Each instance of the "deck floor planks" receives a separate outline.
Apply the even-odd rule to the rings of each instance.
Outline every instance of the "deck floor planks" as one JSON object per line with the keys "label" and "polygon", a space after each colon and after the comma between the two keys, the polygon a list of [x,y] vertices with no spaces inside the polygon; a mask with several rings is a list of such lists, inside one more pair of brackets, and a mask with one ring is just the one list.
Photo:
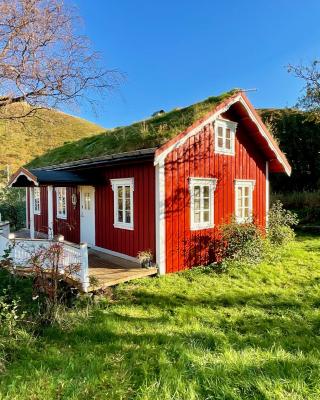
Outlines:
{"label": "deck floor planks", "polygon": [[156,268],[144,269],[137,263],[117,257],[98,252],[94,250],[89,250],[89,276],[94,276],[98,281],[98,287],[101,288],[112,286],[120,283],[129,281],[131,280],[154,275],[158,272]]}

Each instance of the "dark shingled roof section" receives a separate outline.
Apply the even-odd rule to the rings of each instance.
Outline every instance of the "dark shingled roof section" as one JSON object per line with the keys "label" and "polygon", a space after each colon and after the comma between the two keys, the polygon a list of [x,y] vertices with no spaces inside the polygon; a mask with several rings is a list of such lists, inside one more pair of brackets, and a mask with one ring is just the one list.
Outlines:
{"label": "dark shingled roof section", "polygon": [[81,176],[76,173],[68,171],[45,170],[35,170],[31,169],[30,171],[37,179],[40,184],[51,184],[49,183],[56,184],[87,184],[91,182],[84,177]]}
{"label": "dark shingled roof section", "polygon": [[157,148],[161,146],[166,142],[185,130],[194,123],[215,109],[217,105],[226,100],[240,90],[235,89],[231,91],[218,96],[210,97],[203,101],[184,108],[174,110],[125,127],[119,127],[91,137],[82,139],[76,142],[68,143],[45,154],[35,159],[26,166],[28,169],[53,165],[79,160],[90,159],[98,157],[144,149]]}
{"label": "dark shingled roof section", "polygon": [[41,167],[29,170],[35,172],[39,171],[66,170],[78,170],[85,169],[88,167],[94,168],[103,166],[112,165],[116,164],[124,160],[128,161],[132,161],[146,159],[153,159],[153,155],[155,154],[156,148],[147,149],[137,150],[129,152],[125,152],[117,154],[107,155],[99,157],[95,157],[88,159],[78,160],[59,164],[55,164],[50,166]]}

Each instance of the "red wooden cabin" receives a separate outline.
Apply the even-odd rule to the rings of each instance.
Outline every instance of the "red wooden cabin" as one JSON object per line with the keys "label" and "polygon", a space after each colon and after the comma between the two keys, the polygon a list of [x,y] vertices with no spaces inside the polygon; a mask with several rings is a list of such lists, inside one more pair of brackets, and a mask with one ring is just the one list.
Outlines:
{"label": "red wooden cabin", "polygon": [[[93,248],[116,256],[136,260],[138,251],[151,250],[154,255],[161,274],[174,272],[212,261],[214,256],[211,251],[217,227],[235,216],[239,224],[253,218],[262,227],[266,226],[269,203],[269,173],[291,173],[291,167],[272,136],[243,92],[234,91],[223,96],[209,99],[194,106],[155,117],[132,126],[140,131],[141,141],[129,146],[130,151],[112,152],[109,148],[101,149],[101,157],[91,157],[87,154],[77,154],[77,160],[38,168],[21,168],[10,180],[11,187],[27,187],[27,223],[33,237],[37,231],[50,235],[63,234],[66,240],[77,243],[86,242]],[[155,142],[145,141],[145,130],[149,129]]]}

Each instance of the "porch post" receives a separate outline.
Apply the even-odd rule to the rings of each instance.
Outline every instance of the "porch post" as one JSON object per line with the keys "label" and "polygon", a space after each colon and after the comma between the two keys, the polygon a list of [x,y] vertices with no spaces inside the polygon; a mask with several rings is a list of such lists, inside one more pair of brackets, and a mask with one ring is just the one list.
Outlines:
{"label": "porch post", "polygon": [[48,239],[50,240],[52,239],[54,235],[53,226],[53,186],[49,185],[47,188],[48,202]]}
{"label": "porch post", "polygon": [[30,187],[30,202],[29,207],[30,225],[30,238],[33,239],[34,239],[35,235],[34,222],[34,188],[32,187]]}
{"label": "porch post", "polygon": [[28,205],[28,201],[29,187],[26,187],[25,192],[25,207],[26,217],[25,224],[26,224],[25,226],[27,230],[28,228],[29,212]]}
{"label": "porch post", "polygon": [[88,250],[87,243],[82,243],[80,244],[81,264],[81,269],[80,273],[81,278],[82,290],[87,293],[90,285],[89,278],[89,269],[88,254]]}

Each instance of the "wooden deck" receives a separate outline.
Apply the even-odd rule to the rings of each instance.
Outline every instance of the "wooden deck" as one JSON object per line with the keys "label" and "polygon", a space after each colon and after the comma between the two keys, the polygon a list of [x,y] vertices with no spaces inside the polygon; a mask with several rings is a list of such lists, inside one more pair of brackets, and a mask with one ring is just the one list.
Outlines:
{"label": "wooden deck", "polygon": [[[95,277],[96,282],[90,286],[89,291],[102,289],[135,279],[156,275],[158,272],[157,268],[143,269],[139,263],[127,260],[98,251],[90,249],[88,250],[89,272],[89,277]],[[17,238],[25,239],[30,238],[30,233],[28,229],[23,229],[15,233]],[[39,238],[46,238],[46,235],[37,232],[36,237]]]}
{"label": "wooden deck", "polygon": [[92,286],[90,289],[99,289],[116,285],[120,283],[144,277],[156,275],[158,271],[157,268],[143,269],[139,264],[100,252],[93,250],[89,250],[89,276],[97,278],[97,284]]}

